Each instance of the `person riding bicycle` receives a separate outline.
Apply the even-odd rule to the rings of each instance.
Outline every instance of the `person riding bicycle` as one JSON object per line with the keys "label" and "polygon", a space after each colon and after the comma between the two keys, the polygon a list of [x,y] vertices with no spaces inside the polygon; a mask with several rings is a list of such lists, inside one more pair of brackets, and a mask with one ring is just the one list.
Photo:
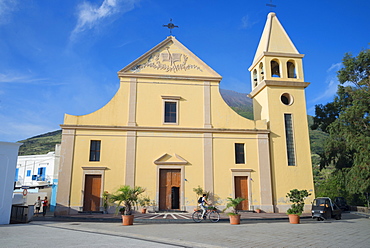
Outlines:
{"label": "person riding bicycle", "polygon": [[206,212],[208,208],[207,209],[207,205],[206,207],[205,204],[210,205],[210,204],[206,199],[206,194],[203,194],[203,196],[200,201],[199,205],[202,210],[202,217],[204,217],[204,215]]}

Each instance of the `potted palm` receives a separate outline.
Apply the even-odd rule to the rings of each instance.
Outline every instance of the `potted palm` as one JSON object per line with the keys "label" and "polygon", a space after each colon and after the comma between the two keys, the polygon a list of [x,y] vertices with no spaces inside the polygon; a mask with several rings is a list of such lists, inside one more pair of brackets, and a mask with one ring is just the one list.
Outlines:
{"label": "potted palm", "polygon": [[[116,193],[111,195],[110,197],[110,201],[114,203],[117,203],[117,211],[123,211],[122,215],[123,225],[132,225],[133,223],[134,216],[132,214],[132,208],[138,201],[138,196],[144,192],[145,190],[144,188],[137,186],[131,187],[127,185],[120,187],[116,192]],[[123,209],[121,205],[121,204],[123,204]]]}
{"label": "potted palm", "polygon": [[303,190],[293,189],[286,195],[293,204],[291,206],[287,211],[288,217],[289,215],[289,220],[291,224],[299,224],[300,222],[300,216],[302,213],[304,209],[304,202],[305,198],[311,195],[307,190]]}
{"label": "potted palm", "polygon": [[140,198],[138,200],[140,206],[142,207],[141,212],[141,213],[145,214],[147,210],[147,208],[150,204],[150,198],[147,196]]}
{"label": "potted palm", "polygon": [[232,212],[228,213],[229,218],[230,220],[230,224],[235,225],[241,224],[240,223],[240,214],[238,214],[237,207],[241,202],[245,200],[244,198],[238,197],[233,199],[233,198],[228,197],[227,199],[227,203],[226,207],[223,211],[223,212],[229,208],[232,208]]}

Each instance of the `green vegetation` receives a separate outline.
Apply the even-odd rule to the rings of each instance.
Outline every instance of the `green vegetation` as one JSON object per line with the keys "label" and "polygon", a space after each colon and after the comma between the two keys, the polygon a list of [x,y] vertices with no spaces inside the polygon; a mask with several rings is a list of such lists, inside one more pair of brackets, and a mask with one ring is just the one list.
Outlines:
{"label": "green vegetation", "polygon": [[286,197],[288,197],[291,203],[292,202],[293,203],[289,209],[287,210],[287,214],[290,214],[301,215],[304,209],[304,204],[305,204],[304,200],[310,195],[312,195],[306,190],[302,190],[294,189],[289,191],[291,192],[289,193],[287,193]]}
{"label": "green vegetation", "polygon": [[61,130],[56,130],[58,131],[55,131],[40,135],[36,136],[21,141],[17,141],[24,144],[19,148],[19,155],[36,155],[47,154],[48,152],[55,151],[55,145],[61,143]]}
{"label": "green vegetation", "polygon": [[365,204],[365,193],[370,192],[370,81],[370,49],[362,50],[355,58],[350,54],[345,54],[343,61],[343,68],[338,71],[338,79],[340,83],[334,101],[324,105],[316,105],[316,113],[313,126],[314,129],[320,129],[328,134],[328,136],[323,146],[323,150],[320,154],[320,166],[321,170],[330,168],[331,170],[326,179],[321,181],[315,182],[317,196],[344,196],[350,204],[362,205]]}

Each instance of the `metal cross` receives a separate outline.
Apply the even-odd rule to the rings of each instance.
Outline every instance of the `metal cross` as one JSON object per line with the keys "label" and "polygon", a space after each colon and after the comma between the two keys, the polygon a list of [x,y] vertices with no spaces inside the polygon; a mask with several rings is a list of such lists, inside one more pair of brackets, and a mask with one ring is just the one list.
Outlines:
{"label": "metal cross", "polygon": [[174,25],[172,22],[172,18],[171,18],[169,23],[167,25],[163,25],[163,27],[166,27],[170,29],[170,34],[172,37],[172,29],[174,28],[178,28],[178,26]]}
{"label": "metal cross", "polygon": [[270,7],[270,11],[272,11],[272,8],[278,7],[276,5],[272,4],[272,0],[269,1],[271,2],[265,5]]}

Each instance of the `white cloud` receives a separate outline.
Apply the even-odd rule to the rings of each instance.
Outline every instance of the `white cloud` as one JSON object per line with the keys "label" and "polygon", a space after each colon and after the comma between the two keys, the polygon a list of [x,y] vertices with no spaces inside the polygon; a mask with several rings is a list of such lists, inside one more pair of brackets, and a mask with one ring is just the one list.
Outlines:
{"label": "white cloud", "polygon": [[13,12],[17,10],[18,0],[0,0],[0,25],[5,23],[9,22],[9,15]]}
{"label": "white cloud", "polygon": [[92,29],[102,23],[102,21],[112,16],[117,13],[125,13],[134,9],[136,3],[137,3],[141,0],[104,0],[101,5],[95,5],[89,2],[84,2],[77,7],[78,11],[77,12],[77,23],[71,35],[71,39],[75,39],[76,35],[86,30]]}
{"label": "white cloud", "polygon": [[45,83],[45,81],[49,80],[46,78],[34,78],[33,76],[27,75],[18,75],[14,74],[12,75],[8,74],[4,74],[0,73],[0,83],[27,83],[36,84]]}
{"label": "white cloud", "polygon": [[243,16],[241,20],[241,28],[244,29],[250,28],[258,22],[256,21],[250,21],[250,19],[248,15],[244,16]]}
{"label": "white cloud", "polygon": [[337,78],[337,72],[341,67],[342,63],[338,63],[331,65],[331,66],[327,71],[327,77],[325,81],[326,85],[325,89],[322,94],[318,95],[315,99],[312,100],[313,103],[316,103],[320,101],[321,100],[328,100],[328,99],[332,100],[332,99],[336,93],[338,88],[339,82]]}

